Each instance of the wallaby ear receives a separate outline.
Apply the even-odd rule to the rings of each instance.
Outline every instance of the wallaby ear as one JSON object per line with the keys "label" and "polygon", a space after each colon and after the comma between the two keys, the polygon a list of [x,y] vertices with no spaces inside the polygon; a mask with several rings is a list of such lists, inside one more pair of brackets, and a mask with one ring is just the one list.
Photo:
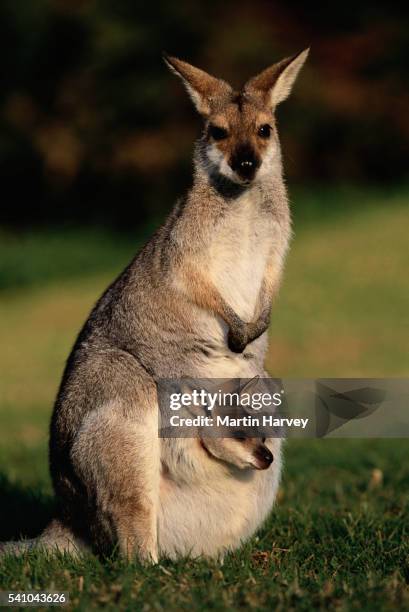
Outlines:
{"label": "wallaby ear", "polygon": [[273,108],[288,97],[298,74],[309,54],[309,48],[291,57],[285,59],[269,67],[247,82],[244,89],[249,92],[254,91],[262,94],[266,102]]}
{"label": "wallaby ear", "polygon": [[175,57],[164,55],[164,60],[170,70],[180,78],[184,84],[196,108],[201,115],[206,116],[210,114],[213,105],[218,99],[228,97],[232,91],[230,85],[224,81],[210,75],[204,71],[189,64]]}

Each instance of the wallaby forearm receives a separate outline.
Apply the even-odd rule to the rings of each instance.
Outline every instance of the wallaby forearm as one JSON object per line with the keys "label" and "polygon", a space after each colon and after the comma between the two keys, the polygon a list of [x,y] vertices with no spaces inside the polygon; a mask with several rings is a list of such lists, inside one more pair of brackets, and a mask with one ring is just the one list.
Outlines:
{"label": "wallaby forearm", "polygon": [[256,315],[253,321],[247,324],[248,343],[253,341],[263,334],[269,328],[273,300],[278,290],[281,278],[281,267],[272,259],[268,265],[266,271],[258,298],[255,311]]}
{"label": "wallaby forearm", "polygon": [[[232,339],[233,348],[241,346],[247,337],[246,330],[247,323],[243,321],[233,309],[226,302],[212,282],[194,266],[191,264],[185,264],[182,271],[185,288],[190,300],[198,306],[206,310],[208,310],[221,317],[229,328],[229,347]],[[246,345],[245,343],[242,349],[234,352],[242,352]]]}
{"label": "wallaby forearm", "polygon": [[226,302],[212,282],[192,264],[184,264],[183,269],[184,285],[191,300],[198,306],[204,309],[209,310],[223,319],[229,328],[228,339],[228,346],[234,352],[242,352],[248,344],[256,339],[266,331],[269,325],[272,300],[278,284],[278,276],[275,268],[269,264],[256,305],[256,318],[250,322],[243,321],[230,305]]}

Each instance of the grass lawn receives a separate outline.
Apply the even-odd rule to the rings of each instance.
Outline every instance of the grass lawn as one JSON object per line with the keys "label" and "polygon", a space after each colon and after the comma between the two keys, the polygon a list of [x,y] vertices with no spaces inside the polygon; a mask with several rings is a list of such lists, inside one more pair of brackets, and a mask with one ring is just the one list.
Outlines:
{"label": "grass lawn", "polygon": [[[117,558],[101,562],[90,556],[76,562],[64,557],[50,559],[38,554],[0,562],[0,589],[57,589],[69,591],[75,609],[191,610],[195,609],[234,610],[240,607],[257,610],[326,608],[371,610],[409,609],[409,540],[408,535],[409,476],[407,440],[291,440],[286,447],[286,464],[278,503],[267,524],[254,539],[220,565],[204,561],[163,562],[152,569],[126,565]],[[408,192],[390,196],[352,192],[299,197],[295,217],[295,236],[281,293],[273,313],[268,368],[274,375],[283,377],[378,376],[408,376],[409,299]],[[0,540],[36,535],[51,515],[53,504],[47,466],[47,429],[52,404],[67,353],[82,322],[99,293],[129,259],[138,241],[101,233],[56,232],[22,238],[3,235],[0,248],[0,334],[3,349],[0,355]],[[318,222],[313,202],[324,195],[329,209]]]}

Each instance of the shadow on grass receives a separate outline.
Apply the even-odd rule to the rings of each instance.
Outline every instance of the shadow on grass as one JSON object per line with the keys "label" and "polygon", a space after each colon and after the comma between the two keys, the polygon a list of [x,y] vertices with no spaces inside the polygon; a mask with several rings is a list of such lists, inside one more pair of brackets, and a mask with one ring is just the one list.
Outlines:
{"label": "shadow on grass", "polygon": [[15,540],[22,538],[30,538],[39,535],[53,516],[55,507],[54,500],[51,496],[16,483],[11,482],[4,474],[0,473],[0,541]]}

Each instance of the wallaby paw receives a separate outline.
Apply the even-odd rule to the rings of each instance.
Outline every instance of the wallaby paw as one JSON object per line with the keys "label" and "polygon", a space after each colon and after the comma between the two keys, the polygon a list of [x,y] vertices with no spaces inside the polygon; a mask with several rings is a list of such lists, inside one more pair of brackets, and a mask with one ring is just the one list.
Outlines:
{"label": "wallaby paw", "polygon": [[259,338],[269,327],[269,320],[260,320],[255,323],[248,324],[248,344]]}
{"label": "wallaby paw", "polygon": [[236,332],[233,333],[230,329],[228,336],[228,346],[231,351],[237,353],[242,353],[246,347],[248,342],[247,336],[243,333],[244,334],[239,334]]}

